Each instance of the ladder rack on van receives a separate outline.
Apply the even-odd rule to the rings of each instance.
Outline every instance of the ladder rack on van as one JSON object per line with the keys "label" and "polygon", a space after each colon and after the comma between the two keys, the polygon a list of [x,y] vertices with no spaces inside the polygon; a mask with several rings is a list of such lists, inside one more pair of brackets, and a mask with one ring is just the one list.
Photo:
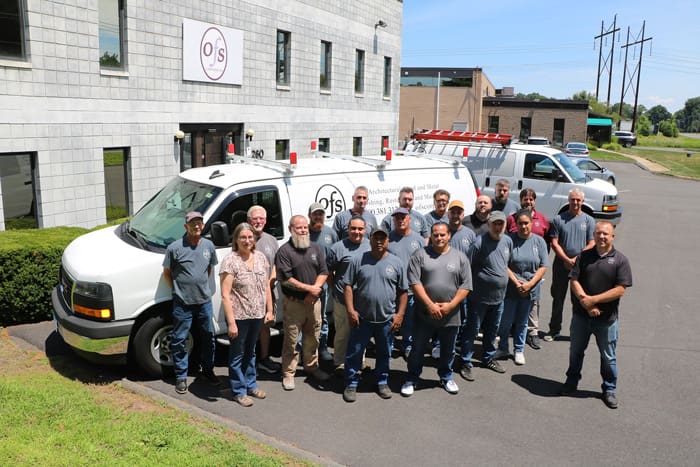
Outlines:
{"label": "ladder rack on van", "polygon": [[423,152],[407,151],[402,151],[398,153],[403,156],[416,157],[432,160],[444,162],[457,166],[461,163],[461,159],[457,157],[453,156],[449,156],[427,153]]}
{"label": "ladder rack on van", "polygon": [[314,154],[321,157],[349,160],[355,162],[370,165],[380,170],[384,169],[387,164],[387,160],[380,160],[367,158],[360,156],[355,156],[343,154],[338,154],[318,151]]}
{"label": "ladder rack on van", "polygon": [[470,142],[485,143],[500,144],[504,146],[510,145],[513,138],[511,134],[503,134],[495,133],[458,131],[433,129],[434,130],[424,130],[413,135],[413,138],[417,140],[435,140],[461,142]]}
{"label": "ladder rack on van", "polygon": [[286,162],[252,158],[228,153],[226,157],[228,162],[232,164],[235,163],[241,163],[257,165],[275,170],[285,175],[293,175],[294,168],[290,163]]}

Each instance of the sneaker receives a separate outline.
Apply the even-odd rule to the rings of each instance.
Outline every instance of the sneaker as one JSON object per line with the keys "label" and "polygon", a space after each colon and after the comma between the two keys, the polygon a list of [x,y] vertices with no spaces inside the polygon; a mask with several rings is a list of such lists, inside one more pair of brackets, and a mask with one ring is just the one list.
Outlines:
{"label": "sneaker", "polygon": [[551,332],[551,331],[545,335],[544,338],[545,341],[550,342],[554,341],[559,339],[560,335],[560,332]]}
{"label": "sneaker", "polygon": [[270,374],[274,374],[278,373],[281,369],[280,363],[274,362],[269,356],[264,359],[260,359],[257,363],[257,368]]}
{"label": "sneaker", "polygon": [[431,353],[431,357],[436,360],[438,360],[440,357],[440,347],[441,346],[437,345],[433,347]]}
{"label": "sneaker", "polygon": [[295,385],[294,378],[293,376],[285,376],[282,381],[283,390],[290,391],[295,389]]}
{"label": "sneaker", "polygon": [[188,389],[187,380],[185,379],[178,379],[177,381],[176,379],[175,389],[178,394],[183,394],[187,393]]}
{"label": "sneaker", "polygon": [[611,409],[617,409],[618,407],[618,403],[615,392],[604,392],[602,395],[602,399],[606,406]]}
{"label": "sneaker", "polygon": [[577,386],[575,385],[564,383],[566,384],[563,384],[559,391],[559,395],[562,396],[573,396],[577,391]]}
{"label": "sneaker", "polygon": [[265,399],[267,395],[266,392],[258,388],[252,390],[250,390],[246,393],[250,396],[254,398],[261,399]]}
{"label": "sneaker", "polygon": [[386,384],[379,384],[377,390],[378,395],[383,399],[389,399],[392,397],[392,393],[388,385]]}
{"label": "sneaker", "polygon": [[403,397],[409,397],[413,395],[415,387],[415,385],[411,382],[407,382],[402,385],[400,392]]}
{"label": "sneaker", "polygon": [[457,394],[459,390],[458,386],[455,382],[454,380],[449,380],[445,382],[443,382],[443,386],[446,391],[450,394]]}
{"label": "sneaker", "polygon": [[310,373],[310,376],[314,379],[319,382],[323,382],[328,380],[329,378],[330,380],[330,375],[319,368],[317,368]]}
{"label": "sneaker", "polygon": [[356,401],[356,387],[354,386],[349,386],[347,387],[346,387],[343,393],[343,400],[346,402],[351,403]]}
{"label": "sneaker", "polygon": [[323,348],[325,349],[319,350],[319,359],[322,361],[332,361],[333,359],[333,355],[327,348]]}
{"label": "sneaker", "polygon": [[538,336],[536,335],[528,335],[526,340],[528,345],[533,349],[535,350],[539,350],[541,348],[540,344],[540,340]]}
{"label": "sneaker", "polygon": [[238,403],[239,404],[244,407],[249,407],[253,405],[254,403],[253,399],[252,399],[247,395],[239,395],[233,397],[233,401]]}
{"label": "sneaker", "polygon": [[499,349],[497,349],[493,357],[494,360],[508,359],[510,356],[509,352]]}
{"label": "sneaker", "polygon": [[516,365],[525,365],[526,361],[524,356],[524,352],[520,351],[522,352],[515,352],[514,356],[514,360]]}
{"label": "sneaker", "polygon": [[505,373],[506,371],[496,360],[492,360],[487,362],[484,364],[484,367],[498,373]]}
{"label": "sneaker", "polygon": [[202,371],[201,375],[203,379],[213,386],[220,386],[221,384],[220,380],[219,380],[218,376],[215,375],[212,369],[208,369],[210,370],[206,370]]}
{"label": "sneaker", "polygon": [[471,370],[471,367],[466,364],[463,364],[460,369],[459,372],[460,376],[464,379],[471,382],[475,380]]}

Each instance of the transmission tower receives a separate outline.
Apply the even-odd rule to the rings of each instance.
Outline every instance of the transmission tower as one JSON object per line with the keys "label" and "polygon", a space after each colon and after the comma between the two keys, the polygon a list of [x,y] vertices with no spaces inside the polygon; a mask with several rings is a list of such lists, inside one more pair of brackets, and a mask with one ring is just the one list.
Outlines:
{"label": "transmission tower", "polygon": [[[596,86],[596,91],[595,95],[597,100],[599,99],[599,94],[600,80],[601,76],[607,69],[608,73],[608,85],[606,103],[606,110],[609,110],[610,104],[610,98],[612,77],[615,34],[619,32],[619,28],[616,28],[616,16],[615,14],[612,26],[606,32],[604,25],[604,21],[601,21],[601,33],[593,39],[600,41],[598,63],[598,68]],[[605,57],[603,60],[603,39],[605,38],[607,43],[607,35],[612,35],[610,48]]]}
{"label": "transmission tower", "polygon": [[[635,129],[637,117],[637,110],[639,89],[644,42],[653,40],[653,37],[645,38],[645,22],[644,20],[640,34],[634,40],[634,42],[630,42],[630,28],[628,27],[626,43],[620,47],[625,49],[625,58],[623,70],[622,87],[619,111],[621,116],[623,107],[624,99],[627,91],[632,88],[634,92],[634,102],[632,118],[632,132]],[[638,60],[635,66],[630,72],[629,81],[626,77],[628,69],[627,63],[629,47],[640,44]],[[634,53],[636,56],[636,47]],[[636,76],[636,85],[634,83]]]}

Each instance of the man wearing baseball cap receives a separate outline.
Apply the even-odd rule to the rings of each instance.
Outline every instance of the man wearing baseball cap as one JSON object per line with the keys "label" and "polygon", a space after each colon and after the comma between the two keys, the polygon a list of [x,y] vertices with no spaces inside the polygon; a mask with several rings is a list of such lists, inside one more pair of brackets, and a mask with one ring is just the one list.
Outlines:
{"label": "man wearing baseball cap", "polygon": [[[322,204],[316,202],[309,205],[309,232],[311,242],[318,244],[323,250],[326,258],[328,258],[331,248],[338,240],[337,235],[333,229],[325,225],[325,210]],[[327,313],[328,297],[328,284],[324,283],[320,297],[322,325],[320,333],[318,354],[321,361],[329,361],[333,360],[333,356],[328,350],[327,343],[329,330]]]}
{"label": "man wearing baseball cap", "polygon": [[211,299],[212,293],[208,282],[213,268],[218,261],[214,244],[209,240],[201,236],[204,227],[203,216],[200,212],[192,211],[186,214],[184,227],[186,231],[184,236],[168,245],[163,262],[163,278],[172,290],[173,302],[173,326],[171,347],[174,364],[176,393],[183,394],[187,392],[188,357],[185,342],[193,321],[197,321],[200,332],[202,377],[217,386],[219,381],[213,371],[215,351],[215,337],[212,316],[213,312]]}

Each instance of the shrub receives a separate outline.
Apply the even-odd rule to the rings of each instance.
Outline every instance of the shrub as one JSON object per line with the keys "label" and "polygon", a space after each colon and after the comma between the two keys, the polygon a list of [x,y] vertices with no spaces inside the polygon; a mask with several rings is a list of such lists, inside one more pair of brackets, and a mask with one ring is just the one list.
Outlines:
{"label": "shrub", "polygon": [[[611,143],[605,144],[601,147],[604,149],[615,151],[618,151],[622,149],[622,146],[615,141]],[[618,138],[612,137],[616,140]]]}

